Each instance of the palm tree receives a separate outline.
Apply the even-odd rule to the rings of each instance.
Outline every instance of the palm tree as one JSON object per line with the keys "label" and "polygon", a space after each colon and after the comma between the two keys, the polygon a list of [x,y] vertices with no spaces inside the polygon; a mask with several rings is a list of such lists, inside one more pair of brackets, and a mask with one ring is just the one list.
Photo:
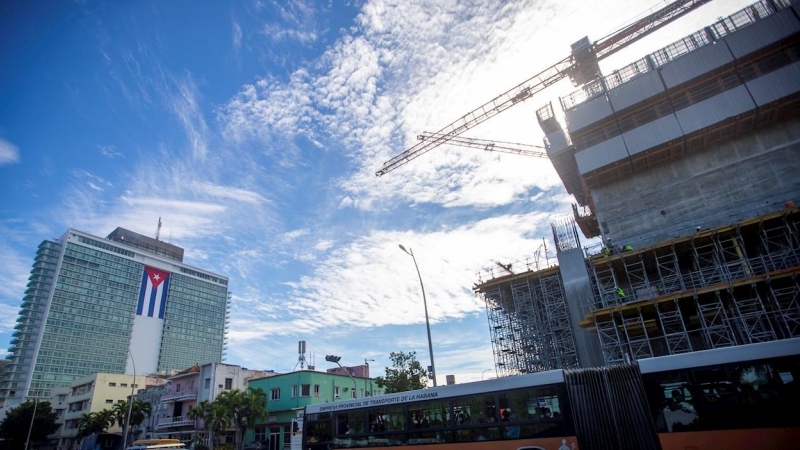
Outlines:
{"label": "palm tree", "polygon": [[255,426],[259,421],[264,419],[268,414],[267,396],[264,390],[260,388],[254,388],[248,390],[245,396],[245,406],[243,410],[243,414],[246,420],[243,429],[243,436],[249,428],[255,430]]}
{"label": "palm tree", "polygon": [[232,420],[232,415],[227,406],[217,401],[215,401],[208,410],[208,417],[210,421],[212,433],[217,442],[219,441],[219,436],[227,430],[231,426]]}
{"label": "palm tree", "polygon": [[206,433],[207,436],[210,435],[209,422],[205,420],[206,411],[210,408],[210,404],[207,400],[203,400],[192,408],[187,415],[190,419],[195,421],[195,428],[194,432],[195,436],[195,440],[197,440],[198,421],[201,420],[203,421],[203,429]]}
{"label": "palm tree", "polygon": [[135,435],[139,431],[139,427],[144,421],[148,417],[152,414],[152,407],[150,403],[142,400],[135,400],[131,406],[131,411],[130,424],[134,432],[131,434]]}
{"label": "palm tree", "polygon": [[245,415],[246,393],[237,389],[223,392],[217,397],[216,402],[223,406],[230,416],[229,425],[234,426],[235,436],[235,448],[241,449],[241,430],[242,426],[245,422]]}
{"label": "palm tree", "polygon": [[125,418],[127,415],[127,402],[118,402],[113,405],[112,410],[114,417],[115,421],[120,427],[124,429],[125,423]]}
{"label": "palm tree", "polygon": [[89,413],[85,413],[77,420],[78,432],[77,437],[82,438],[96,433],[100,433],[104,432],[115,423],[114,412],[111,410],[106,409],[98,412]]}
{"label": "palm tree", "polygon": [[243,438],[248,428],[254,428],[257,421],[267,415],[267,400],[265,392],[260,388],[256,388],[244,392],[237,389],[224,392],[216,399],[230,412],[231,422],[235,430],[235,441],[237,449],[241,449],[243,442]]}

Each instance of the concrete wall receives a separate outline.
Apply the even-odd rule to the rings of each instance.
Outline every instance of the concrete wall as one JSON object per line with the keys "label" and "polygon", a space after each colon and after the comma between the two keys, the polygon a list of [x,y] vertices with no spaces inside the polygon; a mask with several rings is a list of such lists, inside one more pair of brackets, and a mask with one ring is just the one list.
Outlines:
{"label": "concrete wall", "polygon": [[582,249],[578,248],[562,252],[558,252],[557,256],[565,292],[568,311],[581,367],[593,367],[603,365],[603,358],[597,334],[589,331],[577,324],[585,318],[587,310],[584,306],[590,303],[593,296]]}
{"label": "concrete wall", "polygon": [[604,236],[616,245],[630,244],[638,248],[676,237],[690,235],[698,226],[705,228],[721,226],[782,208],[784,203],[791,200],[800,205],[800,117],[745,137],[714,146],[700,153],[687,155],[675,161],[655,167],[643,173],[635,173],[625,178],[592,190],[597,216]]}

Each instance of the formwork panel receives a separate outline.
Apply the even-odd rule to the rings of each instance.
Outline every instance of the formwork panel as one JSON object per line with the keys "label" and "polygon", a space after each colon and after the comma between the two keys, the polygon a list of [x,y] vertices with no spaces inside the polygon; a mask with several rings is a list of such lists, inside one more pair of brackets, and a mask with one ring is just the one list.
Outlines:
{"label": "formwork panel", "polygon": [[613,113],[610,103],[605,95],[600,95],[592,99],[579,104],[572,109],[568,109],[565,113],[568,131],[572,134],[592,124],[604,119]]}
{"label": "formwork panel", "polygon": [[676,112],[677,119],[683,131],[687,135],[707,127],[743,113],[755,108],[755,104],[744,86],[738,86],[722,93]]}
{"label": "formwork panel", "polygon": [[734,59],[733,55],[725,43],[716,43],[711,45],[707,45],[667,63],[659,69],[664,83],[668,89],[670,89],[719,68],[732,63]]}
{"label": "formwork panel", "polygon": [[556,131],[546,135],[546,151],[548,156],[552,156],[568,148],[571,144],[568,140],[565,132],[562,128]]}
{"label": "formwork panel", "polygon": [[787,96],[800,92],[800,61],[788,66],[787,66],[748,82],[746,85],[752,96],[755,101],[756,105],[760,107]]}
{"label": "formwork panel", "polygon": [[579,152],[575,156],[580,173],[583,175],[606,166],[614,163],[627,160],[629,155],[622,136],[617,136],[608,140]]}
{"label": "formwork panel", "polygon": [[630,155],[634,155],[681,137],[683,133],[677,119],[674,115],[668,115],[627,132],[622,135]]}
{"label": "formwork panel", "polygon": [[740,58],[775,43],[800,31],[800,24],[791,10],[785,9],[762,20],[757,21],[743,29],[729,35],[724,38],[734,57]]}
{"label": "formwork panel", "polygon": [[621,85],[609,91],[608,95],[611,105],[615,111],[620,111],[661,93],[665,90],[664,85],[657,72],[649,72],[632,79]]}

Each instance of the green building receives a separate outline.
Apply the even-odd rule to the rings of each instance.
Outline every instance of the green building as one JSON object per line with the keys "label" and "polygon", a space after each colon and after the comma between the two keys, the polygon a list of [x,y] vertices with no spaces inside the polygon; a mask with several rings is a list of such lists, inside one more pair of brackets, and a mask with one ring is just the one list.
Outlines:
{"label": "green building", "polygon": [[256,424],[255,431],[249,430],[244,441],[270,441],[269,449],[281,449],[290,444],[292,429],[292,419],[302,415],[303,408],[308,405],[333,402],[384,394],[383,389],[379,388],[373,379],[362,377],[355,377],[311,370],[302,370],[289,373],[251,380],[247,383],[249,388],[260,388],[266,393],[268,401],[267,408],[269,413],[265,422]]}

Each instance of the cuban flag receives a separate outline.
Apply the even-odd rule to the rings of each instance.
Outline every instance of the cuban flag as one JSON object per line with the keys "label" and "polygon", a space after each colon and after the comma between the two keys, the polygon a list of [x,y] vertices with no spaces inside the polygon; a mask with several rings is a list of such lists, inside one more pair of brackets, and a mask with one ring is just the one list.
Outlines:
{"label": "cuban flag", "polygon": [[143,316],[163,319],[167,300],[167,295],[169,283],[169,273],[161,270],[149,267],[145,267],[142,279],[136,314],[139,316]]}

